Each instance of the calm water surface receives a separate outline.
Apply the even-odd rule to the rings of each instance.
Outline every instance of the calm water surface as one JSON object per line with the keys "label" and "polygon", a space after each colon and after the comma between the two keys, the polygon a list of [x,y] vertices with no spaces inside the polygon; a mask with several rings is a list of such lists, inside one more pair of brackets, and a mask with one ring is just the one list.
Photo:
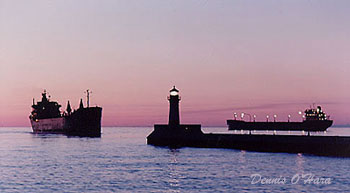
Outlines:
{"label": "calm water surface", "polygon": [[[185,148],[174,150],[146,145],[146,136],[151,132],[153,128],[111,127],[103,129],[103,138],[71,138],[61,135],[33,135],[30,128],[0,128],[0,192],[264,192],[268,191],[277,192],[283,191],[292,192],[350,192],[350,158],[339,158],[281,153],[261,153],[227,149]],[[305,184],[302,178],[296,184],[292,184],[291,180],[294,175],[312,173],[315,178],[331,178],[331,184]],[[286,184],[252,184],[252,174],[257,174],[267,178],[286,178]],[[350,128],[331,128],[327,135],[344,135],[349,133]],[[227,128],[204,128],[208,132],[223,132]]]}

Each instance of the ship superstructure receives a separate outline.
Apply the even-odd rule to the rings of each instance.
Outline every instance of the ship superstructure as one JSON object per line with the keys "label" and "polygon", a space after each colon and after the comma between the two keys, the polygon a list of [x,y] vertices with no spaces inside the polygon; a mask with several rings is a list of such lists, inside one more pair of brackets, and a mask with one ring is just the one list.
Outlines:
{"label": "ship superstructure", "polygon": [[38,133],[50,132],[53,133],[63,133],[64,131],[65,120],[62,116],[60,110],[61,105],[54,101],[50,101],[50,100],[47,96],[46,89],[42,94],[42,100],[38,102],[35,104],[34,98],[32,107],[33,109],[30,116],[31,125],[32,125],[33,132]]}
{"label": "ship superstructure", "polygon": [[314,108],[306,109],[304,113],[305,113],[305,121],[324,121],[329,119],[330,117],[331,116],[327,116],[326,113],[324,113],[321,107],[322,106],[317,106],[317,108]]}

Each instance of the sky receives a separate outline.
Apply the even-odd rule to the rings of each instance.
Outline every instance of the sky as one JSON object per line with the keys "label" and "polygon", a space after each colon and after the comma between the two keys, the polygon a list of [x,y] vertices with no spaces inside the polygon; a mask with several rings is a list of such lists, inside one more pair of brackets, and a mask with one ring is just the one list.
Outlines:
{"label": "sky", "polygon": [[225,126],[226,120],[232,118],[234,112],[256,114],[258,120],[265,120],[267,115],[277,115],[277,120],[286,121],[289,113],[293,121],[301,121],[298,112],[309,108],[311,104],[321,105],[334,121],[335,125],[350,125],[350,1],[278,0],[253,1],[247,0],[220,0],[216,1],[194,0],[142,0],[138,1],[78,0],[31,0],[0,0],[0,126],[30,126],[29,117],[33,97],[37,101],[41,99],[41,94],[45,88],[53,100],[60,102],[64,111],[68,100],[74,108],[78,107],[80,98],[85,98],[84,90],[91,89],[91,105],[103,106],[102,126],[150,126],[156,123],[166,123],[168,119],[168,102],[166,98],[174,84],[179,89],[182,99],[180,103],[181,123],[199,123],[205,126]]}

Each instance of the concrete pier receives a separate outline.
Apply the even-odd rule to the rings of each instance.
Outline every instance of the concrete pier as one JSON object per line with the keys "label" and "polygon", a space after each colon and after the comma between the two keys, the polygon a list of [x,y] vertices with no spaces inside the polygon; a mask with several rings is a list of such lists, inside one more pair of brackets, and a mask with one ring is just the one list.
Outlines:
{"label": "concrete pier", "polygon": [[187,147],[214,148],[227,148],[261,152],[275,152],[296,153],[300,153],[327,156],[350,157],[350,137],[336,136],[323,136],[279,135],[247,134],[206,134],[202,132],[199,125],[184,125],[176,129],[167,127],[166,125],[156,125],[154,130],[147,138],[147,143],[152,145],[161,146],[167,146],[172,148]]}

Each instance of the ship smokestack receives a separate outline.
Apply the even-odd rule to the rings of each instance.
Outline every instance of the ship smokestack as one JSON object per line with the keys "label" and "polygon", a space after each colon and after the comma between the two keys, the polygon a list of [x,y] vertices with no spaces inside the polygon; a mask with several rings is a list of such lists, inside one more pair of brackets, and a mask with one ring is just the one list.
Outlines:
{"label": "ship smokestack", "polygon": [[69,116],[71,113],[72,109],[71,108],[69,100],[67,104],[67,109],[66,110]]}
{"label": "ship smokestack", "polygon": [[83,109],[84,108],[83,104],[83,100],[81,98],[80,102],[79,109]]}

